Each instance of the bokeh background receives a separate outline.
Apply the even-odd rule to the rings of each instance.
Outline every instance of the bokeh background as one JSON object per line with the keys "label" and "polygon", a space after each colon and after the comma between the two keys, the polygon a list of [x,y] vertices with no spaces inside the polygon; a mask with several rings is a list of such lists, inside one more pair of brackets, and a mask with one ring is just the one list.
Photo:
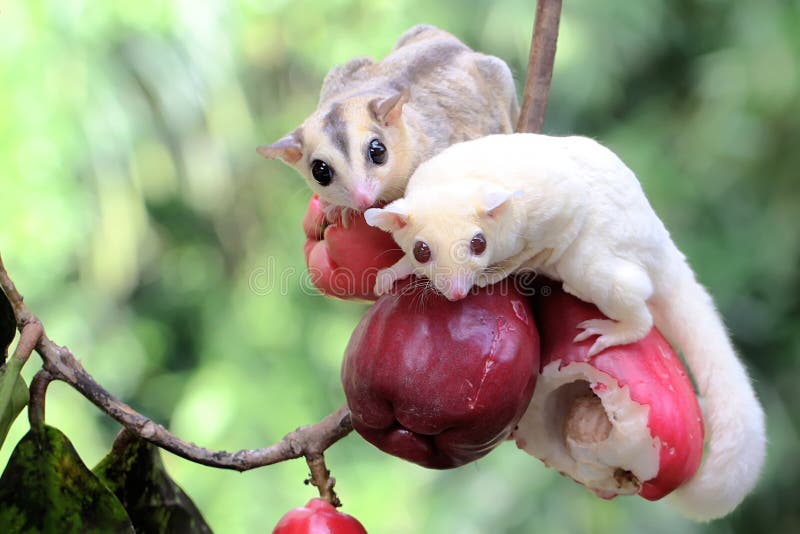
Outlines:
{"label": "bokeh background", "polygon": [[[0,249],[12,275],[54,340],[70,346],[99,383],[183,437],[211,448],[231,449],[264,447],[299,425],[312,423],[344,403],[338,373],[344,347],[365,306],[322,298],[307,289],[300,222],[309,194],[301,178],[282,164],[261,159],[254,148],[293,129],[313,110],[324,73],[334,65],[360,55],[382,58],[405,29],[421,21],[440,25],[475,48],[504,58],[523,81],[534,11],[534,1],[292,0],[89,2],[85,0],[32,0],[0,3]],[[448,472],[429,471],[382,454],[353,434],[327,453],[345,508],[375,533],[800,532],[798,428],[800,424],[800,297],[798,220],[800,213],[800,3],[783,1],[729,2],[718,0],[566,0],[546,128],[547,133],[591,135],[614,149],[638,174],[655,207],[714,296],[751,371],[769,416],[769,461],[759,489],[730,518],[703,526],[683,520],[664,504],[629,497],[603,502],[507,443],[478,463]],[[241,474],[208,468],[164,454],[169,471],[196,502],[213,528],[219,533],[268,532],[284,512],[315,495],[303,482],[307,466],[300,460]],[[90,467],[104,455],[119,427],[73,391],[57,382],[48,395],[48,421],[66,432]],[[16,422],[0,455],[2,465],[28,426],[23,416]],[[38,363],[32,359],[24,372],[29,379]]]}

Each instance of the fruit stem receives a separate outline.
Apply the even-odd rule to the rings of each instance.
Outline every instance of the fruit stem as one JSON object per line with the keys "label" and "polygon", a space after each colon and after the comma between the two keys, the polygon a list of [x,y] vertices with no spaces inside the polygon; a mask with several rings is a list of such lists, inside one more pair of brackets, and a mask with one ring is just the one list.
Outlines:
{"label": "fruit stem", "polygon": [[31,382],[30,387],[30,395],[28,409],[28,414],[30,427],[38,429],[44,425],[45,417],[45,398],[47,389],[50,383],[54,378],[48,370],[42,369],[36,373]]}
{"label": "fruit stem", "polygon": [[318,488],[320,497],[328,502],[335,507],[341,507],[341,502],[336,494],[334,490],[335,478],[330,477],[330,472],[327,468],[325,462],[323,453],[315,453],[313,454],[307,454],[305,457],[310,470],[310,478],[305,481],[306,484],[310,484]]}

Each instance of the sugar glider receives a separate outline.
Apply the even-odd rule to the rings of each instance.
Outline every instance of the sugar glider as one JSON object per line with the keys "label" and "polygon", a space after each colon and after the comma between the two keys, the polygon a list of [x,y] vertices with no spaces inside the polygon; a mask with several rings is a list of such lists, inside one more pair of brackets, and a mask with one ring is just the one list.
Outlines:
{"label": "sugar glider", "polygon": [[634,173],[616,155],[592,139],[580,137],[555,137],[533,134],[493,135],[454,145],[421,165],[409,180],[405,196],[381,209],[366,210],[366,222],[390,232],[406,254],[397,264],[379,274],[375,293],[387,292],[394,280],[413,274],[427,277],[436,289],[453,301],[464,297],[473,285],[485,286],[521,270],[533,270],[562,282],[565,291],[596,305],[610,320],[590,320],[578,325],[577,342],[598,335],[590,351],[591,356],[610,346],[637,341],[654,325],[682,351],[703,397],[708,445],[702,465],[693,479],[674,493],[674,500],[689,516],[703,520],[723,516],[735,508],[756,483],[765,459],[765,415],[711,298],[703,288],[648,201]]}
{"label": "sugar glider", "polygon": [[417,25],[401,36],[392,52],[378,63],[366,58],[357,58],[330,71],[324,80],[317,110],[294,131],[271,145],[259,147],[258,152],[267,158],[278,158],[297,169],[326,206],[346,208],[361,211],[378,203],[392,201],[402,196],[408,179],[419,164],[452,144],[489,134],[512,132],[519,113],[515,85],[510,69],[501,59],[473,51],[451,34],[430,25]]}

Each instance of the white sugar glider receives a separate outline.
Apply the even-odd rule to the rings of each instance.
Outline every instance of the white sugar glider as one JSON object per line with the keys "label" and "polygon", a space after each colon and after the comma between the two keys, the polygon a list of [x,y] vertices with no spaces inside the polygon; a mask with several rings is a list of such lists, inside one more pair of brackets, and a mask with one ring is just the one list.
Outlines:
{"label": "white sugar glider", "polygon": [[346,208],[361,211],[380,202],[392,201],[402,196],[408,179],[419,164],[454,143],[490,134],[512,132],[519,113],[515,85],[510,69],[501,59],[473,51],[451,34],[430,25],[417,25],[401,36],[392,52],[378,63],[366,58],[357,58],[330,71],[324,80],[317,110],[294,131],[271,145],[259,147],[258,152],[268,159],[279,158],[303,175],[311,188],[329,208]]}
{"label": "white sugar glider", "polygon": [[765,459],[765,416],[743,365],[737,357],[722,320],[709,294],[696,280],[694,274],[649,203],[635,175],[614,153],[591,139],[579,137],[555,137],[533,134],[493,135],[455,145],[420,166],[409,181],[405,196],[381,209],[366,210],[366,222],[390,232],[406,254],[395,266],[380,272],[375,293],[386,292],[395,280],[413,274],[427,277],[436,289],[453,301],[464,297],[473,285],[485,286],[521,270],[532,270],[563,282],[564,290],[596,306],[611,320],[590,320],[580,324],[576,342],[599,335],[591,348],[590,356],[608,347],[637,341],[646,335],[653,324],[682,351],[703,398],[708,443],[703,463],[693,479],[673,493],[673,501],[686,515],[702,521],[720,517],[734,509],[755,486]]}

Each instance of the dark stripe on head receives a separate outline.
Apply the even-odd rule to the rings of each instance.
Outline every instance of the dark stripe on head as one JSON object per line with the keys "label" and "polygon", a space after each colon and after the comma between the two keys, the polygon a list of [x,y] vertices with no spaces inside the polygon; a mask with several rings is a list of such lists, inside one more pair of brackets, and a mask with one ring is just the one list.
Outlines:
{"label": "dark stripe on head", "polygon": [[329,111],[323,119],[323,130],[330,139],[334,147],[342,153],[347,161],[350,162],[349,143],[347,133],[347,124],[342,115],[342,107],[340,103],[336,103],[331,106]]}

